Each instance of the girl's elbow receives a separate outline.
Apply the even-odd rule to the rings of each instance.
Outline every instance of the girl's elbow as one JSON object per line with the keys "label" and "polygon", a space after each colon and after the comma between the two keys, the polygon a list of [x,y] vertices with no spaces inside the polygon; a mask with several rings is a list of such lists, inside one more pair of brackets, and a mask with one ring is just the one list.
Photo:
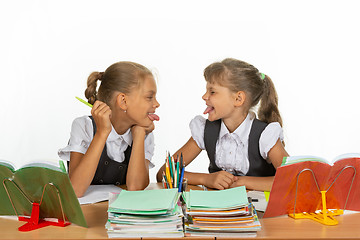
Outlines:
{"label": "girl's elbow", "polygon": [[147,182],[141,183],[128,183],[127,186],[127,190],[131,191],[135,191],[144,190],[149,184],[149,180],[145,181]]}
{"label": "girl's elbow", "polygon": [[76,197],[79,198],[83,197],[84,194],[79,193],[81,194],[76,193]]}
{"label": "girl's elbow", "polygon": [[88,188],[83,188],[82,186],[77,184],[72,181],[74,180],[70,178],[70,180],[72,184],[73,189],[75,194],[78,198],[83,197],[87,189]]}
{"label": "girl's elbow", "polygon": [[74,189],[75,194],[77,198],[83,197],[84,195],[86,190],[84,191],[85,190]]}
{"label": "girl's elbow", "polygon": [[138,186],[129,185],[128,187],[127,185],[127,190],[130,191],[138,191],[143,190],[146,188],[142,188]]}

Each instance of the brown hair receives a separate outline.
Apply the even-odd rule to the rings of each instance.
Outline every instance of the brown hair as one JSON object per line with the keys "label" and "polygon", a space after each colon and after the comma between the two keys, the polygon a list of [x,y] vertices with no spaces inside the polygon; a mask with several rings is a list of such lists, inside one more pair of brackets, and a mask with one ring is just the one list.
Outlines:
{"label": "brown hair", "polygon": [[[114,92],[116,91],[124,93],[129,93],[135,87],[140,85],[146,76],[153,76],[150,70],[140,64],[132,62],[122,61],[113,64],[106,69],[105,72],[94,72],[89,75],[87,82],[87,88],[85,91],[85,96],[90,104],[92,104],[97,100],[102,101],[109,105],[112,98]],[[97,93],[97,81],[100,79],[101,83]]]}
{"label": "brown hair", "polygon": [[227,87],[234,92],[243,91],[246,93],[248,101],[249,109],[256,106],[260,102],[260,106],[257,113],[259,120],[267,123],[274,122],[279,122],[282,127],[282,119],[278,107],[278,97],[273,82],[266,74],[263,80],[262,75],[257,68],[252,65],[240,60],[228,58],[220,62],[216,62],[205,68],[204,73],[205,80],[210,83],[216,83],[222,86]]}

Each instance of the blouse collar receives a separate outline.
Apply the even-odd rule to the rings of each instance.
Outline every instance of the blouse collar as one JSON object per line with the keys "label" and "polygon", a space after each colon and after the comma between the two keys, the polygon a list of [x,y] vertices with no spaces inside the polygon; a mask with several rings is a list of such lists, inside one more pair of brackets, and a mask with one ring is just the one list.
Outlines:
{"label": "blouse collar", "polygon": [[131,146],[132,144],[132,138],[131,129],[129,128],[124,134],[120,135],[117,133],[113,126],[112,125],[112,130],[109,135],[107,140],[110,141],[122,141],[122,140],[126,142],[127,144],[127,145]]}
{"label": "blouse collar", "polygon": [[252,121],[254,117],[252,113],[248,113],[245,119],[244,120],[237,128],[233,133],[230,133],[223,121],[221,121],[221,126],[219,135],[219,139],[221,139],[225,136],[228,135],[234,138],[238,145],[239,143],[243,144],[247,143]]}

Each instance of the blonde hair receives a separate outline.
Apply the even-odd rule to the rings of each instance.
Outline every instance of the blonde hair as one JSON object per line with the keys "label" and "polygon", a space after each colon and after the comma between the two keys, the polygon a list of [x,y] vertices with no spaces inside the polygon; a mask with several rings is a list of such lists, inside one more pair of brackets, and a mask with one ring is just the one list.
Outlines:
{"label": "blonde hair", "polygon": [[[150,70],[140,64],[132,62],[125,61],[121,61],[113,64],[106,69],[105,72],[94,72],[89,75],[87,82],[87,88],[85,91],[85,96],[90,104],[92,104],[97,100],[102,101],[109,105],[112,98],[114,92],[130,93],[133,88],[140,85],[146,76],[153,76]],[[99,88],[97,92],[97,81],[100,79],[101,83]]]}
{"label": "blonde hair", "polygon": [[272,81],[266,74],[262,80],[262,74],[254,66],[243,61],[231,58],[227,58],[220,62],[216,62],[205,68],[204,73],[205,80],[210,83],[215,83],[228,88],[233,92],[244,91],[247,96],[249,106],[249,110],[254,107],[260,102],[260,106],[257,113],[259,120],[267,123],[274,122],[279,122],[282,127],[282,119],[278,107],[278,96]]}

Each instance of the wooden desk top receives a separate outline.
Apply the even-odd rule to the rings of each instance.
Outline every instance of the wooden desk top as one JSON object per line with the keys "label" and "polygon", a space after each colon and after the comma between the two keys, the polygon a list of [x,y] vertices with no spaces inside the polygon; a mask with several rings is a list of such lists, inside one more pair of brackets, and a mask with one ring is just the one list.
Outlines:
{"label": "wooden desk top", "polygon": [[[360,238],[360,213],[352,213],[336,217],[339,222],[337,226],[326,226],[311,220],[295,220],[286,216],[272,218],[260,219],[262,230],[258,232],[256,238],[267,239],[328,239],[332,238],[343,239],[353,239]],[[82,209],[88,224],[89,228],[85,228],[74,225],[71,225],[63,228],[50,226],[40,229],[28,232],[20,232],[16,229],[25,223],[13,219],[0,218],[0,239],[104,239],[108,238],[106,230],[104,226],[107,219],[107,202],[86,205],[82,205]],[[162,186],[153,182],[147,189],[155,189]],[[191,237],[193,238],[186,237],[186,239],[215,239],[214,237]],[[199,187],[195,186],[194,188],[202,189]],[[227,239],[217,237],[216,239]]]}

